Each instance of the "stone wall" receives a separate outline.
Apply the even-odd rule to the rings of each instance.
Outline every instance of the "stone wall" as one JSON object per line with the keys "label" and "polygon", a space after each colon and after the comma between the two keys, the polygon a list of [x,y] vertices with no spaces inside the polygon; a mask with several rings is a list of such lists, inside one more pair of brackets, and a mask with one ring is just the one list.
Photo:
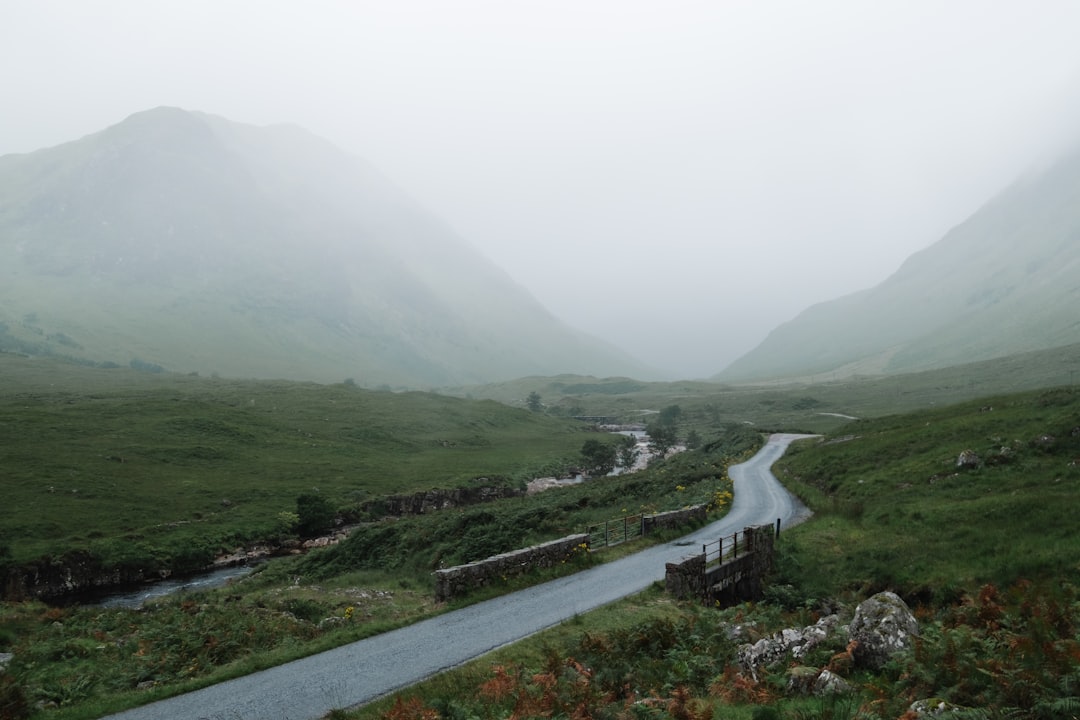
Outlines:
{"label": "stone wall", "polygon": [[704,523],[707,518],[705,505],[697,505],[684,509],[643,516],[642,523],[642,532],[646,535],[661,529],[677,528],[695,522]]}
{"label": "stone wall", "polygon": [[706,561],[704,553],[688,556],[677,562],[666,564],[665,581],[665,588],[668,593],[679,599],[697,598],[705,596],[705,569]]}
{"label": "stone wall", "polygon": [[538,545],[513,551],[468,564],[437,570],[435,574],[435,593],[437,601],[445,601],[464,594],[474,589],[491,584],[495,580],[522,574],[534,568],[552,567],[570,558],[574,553],[588,548],[588,534],[576,534]]}

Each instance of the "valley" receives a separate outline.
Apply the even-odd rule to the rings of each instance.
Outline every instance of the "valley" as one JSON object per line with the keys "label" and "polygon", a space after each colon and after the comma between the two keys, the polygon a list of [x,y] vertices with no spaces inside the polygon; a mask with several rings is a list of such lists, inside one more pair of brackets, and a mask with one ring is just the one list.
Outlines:
{"label": "valley", "polygon": [[[531,717],[625,720],[920,720],[947,712],[958,720],[1055,720],[1080,718],[1080,544],[1072,515],[1080,497],[1080,325],[1077,321],[1080,154],[1065,153],[1005,189],[874,287],[809,306],[707,379],[678,379],[559,319],[443,220],[360,158],[295,125],[256,126],[175,107],[154,107],[71,142],[0,158],[0,679],[0,720],[89,720],[107,716],[420,720]],[[611,283],[606,309],[621,309],[627,287],[657,306],[654,332],[694,316],[693,332],[712,343],[766,310],[764,299],[732,304],[715,300],[767,219],[758,217],[727,240],[711,224],[685,266]],[[667,586],[667,563],[705,568],[713,535],[784,519],[747,597],[723,594],[743,564],[693,599]],[[192,587],[130,607],[71,602],[97,593],[205,572],[221,560],[276,556],[216,588]],[[603,274],[658,247],[677,230],[666,223],[642,248],[612,244]],[[862,628],[866,606],[896,610],[886,653]],[[583,248],[564,249],[548,281],[572,299],[583,290],[567,282]],[[434,587],[441,572],[499,557],[515,566],[489,564],[445,594]],[[645,428],[655,460],[609,429],[612,424]],[[778,294],[800,279],[778,267],[760,286]],[[560,550],[534,562],[515,552],[539,546]],[[533,493],[538,477],[581,479]]]}
{"label": "valley", "polygon": [[[395,519],[372,517],[344,543],[281,560],[219,590],[187,593],[154,601],[143,610],[50,608],[37,602],[4,603],[4,652],[12,652],[7,682],[17,678],[43,718],[91,718],[232,678],[381,633],[572,572],[610,565],[658,540],[657,552],[676,535],[599,550],[552,573],[532,573],[443,607],[433,602],[429,571],[441,564],[474,559],[562,535],[636,509],[663,510],[710,500],[730,485],[726,468],[755,452],[766,427],[822,432],[825,441],[801,444],[777,465],[777,476],[815,512],[811,521],[783,531],[776,567],[760,609],[742,608],[764,625],[817,612],[820,605],[840,606],[889,587],[931,618],[963,606],[981,587],[1075,579],[1073,541],[1061,512],[1076,503],[1077,393],[1066,386],[1015,393],[1009,385],[1019,380],[1008,360],[956,372],[976,382],[955,382],[947,370],[877,381],[786,387],[734,388],[645,383],[625,393],[604,393],[608,380],[536,379],[515,390],[519,406],[531,387],[546,398],[544,414],[483,400],[366,391],[345,386],[230,381],[96,369],[0,356],[8,375],[21,378],[3,393],[7,433],[17,417],[27,424],[19,455],[5,455],[8,475],[65,461],[54,452],[33,456],[34,436],[51,449],[50,432],[66,434],[74,458],[119,453],[126,462],[104,462],[116,483],[137,467],[129,482],[153,482],[157,521],[183,507],[192,487],[183,477],[229,478],[247,464],[261,478],[262,514],[279,523],[297,495],[313,488],[310,474],[287,478],[305,463],[274,470],[246,453],[260,433],[299,432],[298,447],[328,444],[319,466],[342,474],[376,450],[381,423],[399,422],[376,485],[329,494],[338,513],[358,512],[354,503],[411,487],[454,486],[443,451],[469,450],[459,483],[479,476],[517,483],[546,469],[570,467],[591,430],[561,416],[564,402],[594,415],[618,416],[617,407],[656,408],[650,417],[676,417],[679,437],[697,432],[701,445],[634,474],[600,478],[545,492]],[[103,542],[111,532],[159,562],[168,562],[169,543],[198,537],[199,546],[224,551],[251,526],[258,507],[234,515],[217,507],[213,521],[175,525],[176,541],[138,529],[97,525]],[[614,634],[638,621],[656,630],[659,616],[677,622],[700,611],[663,599],[649,580],[643,593],[618,603],[625,620],[580,610]],[[64,512],[90,508],[75,524],[83,531],[112,517],[136,517],[140,495],[127,492],[105,518],[90,505],[68,504]],[[355,713],[371,718],[405,696],[440,705],[447,682],[436,678],[405,694]],[[186,448],[187,443],[216,450],[196,467],[149,463],[166,448]],[[64,554],[64,545],[46,537],[18,545],[6,539],[5,569],[42,550]],[[176,434],[185,407],[216,431],[214,439]],[[358,412],[366,419],[369,440],[361,447],[326,432],[326,427],[355,427]],[[539,635],[573,645],[578,618]],[[495,659],[480,659],[458,671],[482,682]],[[101,409],[114,406],[132,414],[123,425],[103,425]],[[970,449],[983,460],[979,468],[953,471],[959,452]],[[420,459],[402,462],[432,442],[437,450],[426,471]],[[525,646],[495,652],[526,664],[534,651]],[[2,538],[27,525],[25,515],[8,514]],[[349,704],[341,690],[321,698],[333,712]],[[743,700],[724,711],[749,718],[755,703]],[[1030,379],[1043,375],[1038,355],[1024,358]],[[67,547],[106,547],[71,533]],[[715,611],[709,622],[730,621],[731,613]],[[217,479],[210,504],[218,504],[223,486]],[[1059,353],[1044,361],[1048,371],[1061,363]],[[78,405],[92,400],[95,413],[81,414]],[[567,394],[550,395],[552,382],[562,383]],[[899,413],[887,410],[902,402],[917,406]],[[702,689],[699,702],[717,702]],[[357,475],[340,487],[357,488]],[[578,383],[599,391],[580,394]]]}

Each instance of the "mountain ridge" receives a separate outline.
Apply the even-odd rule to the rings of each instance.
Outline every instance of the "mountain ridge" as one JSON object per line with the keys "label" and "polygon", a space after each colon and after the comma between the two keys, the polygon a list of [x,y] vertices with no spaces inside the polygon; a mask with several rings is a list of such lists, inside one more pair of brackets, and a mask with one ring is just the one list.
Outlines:
{"label": "mountain ridge", "polygon": [[102,131],[56,147],[0,158],[0,247],[13,258],[0,289],[0,347],[74,356],[89,362],[140,362],[185,372],[330,381],[353,376],[360,384],[424,387],[505,379],[536,373],[650,374],[624,352],[561,323],[506,274],[363,160],[294,125],[251,126],[172,107],[140,112]]}
{"label": "mountain ridge", "polygon": [[727,383],[824,374],[853,374],[877,367],[877,375],[911,372],[1080,342],[1080,323],[1074,309],[1080,304],[1080,152],[1074,151],[1039,175],[1016,181],[935,243],[909,257],[894,274],[875,287],[809,307],[793,319],[775,328],[763,342],[713,377]]}

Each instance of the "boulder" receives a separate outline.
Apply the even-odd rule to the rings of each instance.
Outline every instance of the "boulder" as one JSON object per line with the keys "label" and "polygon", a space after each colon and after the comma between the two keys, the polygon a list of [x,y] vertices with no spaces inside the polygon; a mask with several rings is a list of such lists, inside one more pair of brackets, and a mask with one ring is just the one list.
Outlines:
{"label": "boulder", "polygon": [[973,469],[978,468],[981,464],[981,459],[975,452],[969,449],[966,449],[960,453],[956,462],[956,467],[964,469]]}
{"label": "boulder", "polygon": [[843,678],[827,669],[820,669],[808,666],[796,666],[788,669],[788,677],[786,690],[788,695],[794,695],[807,696],[811,695],[820,697],[835,694],[847,694],[853,691],[851,684]]}
{"label": "boulder", "polygon": [[787,672],[786,694],[791,695],[805,696],[811,694],[815,683],[821,671],[817,668],[809,666],[800,666],[791,667]]}
{"label": "boulder", "polygon": [[857,607],[849,629],[849,637],[856,643],[851,652],[856,664],[874,670],[880,670],[893,655],[910,647],[914,638],[918,636],[918,623],[903,600],[893,592],[881,592],[866,600]]}
{"label": "boulder", "polygon": [[835,694],[848,694],[853,692],[853,688],[849,682],[843,678],[827,669],[823,669],[814,681],[812,691],[815,696],[823,696]]}

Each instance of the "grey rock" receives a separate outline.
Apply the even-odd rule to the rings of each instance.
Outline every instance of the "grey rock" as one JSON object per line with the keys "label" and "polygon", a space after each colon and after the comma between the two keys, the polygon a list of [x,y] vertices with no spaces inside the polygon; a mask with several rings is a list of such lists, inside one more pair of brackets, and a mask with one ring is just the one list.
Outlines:
{"label": "grey rock", "polygon": [[856,664],[874,670],[880,670],[893,655],[910,647],[919,632],[918,624],[910,610],[900,597],[891,592],[881,592],[866,600],[857,607],[849,629],[849,636],[856,644],[852,653]]}
{"label": "grey rock", "polygon": [[978,468],[981,464],[981,459],[975,452],[969,449],[966,449],[960,453],[956,462],[956,468],[973,469]]}
{"label": "grey rock", "polygon": [[813,694],[817,696],[822,696],[834,694],[850,694],[854,689],[850,683],[842,677],[832,672],[827,669],[823,669],[814,682],[812,689]]}
{"label": "grey rock", "polygon": [[821,619],[813,625],[800,629],[785,629],[768,637],[760,639],[755,643],[741,645],[737,654],[739,663],[743,671],[758,680],[757,670],[762,667],[772,665],[789,655],[796,659],[802,658],[812,649],[826,639],[828,635],[839,623],[839,616],[831,615]]}
{"label": "grey rock", "polygon": [[934,718],[958,712],[966,708],[938,698],[928,698],[915,701],[909,706],[909,710],[918,718]]}
{"label": "grey rock", "polygon": [[823,669],[807,666],[796,666],[789,669],[786,690],[788,695],[808,696],[812,695],[820,697],[835,694],[847,694],[853,691],[851,684],[843,678],[827,669]]}

